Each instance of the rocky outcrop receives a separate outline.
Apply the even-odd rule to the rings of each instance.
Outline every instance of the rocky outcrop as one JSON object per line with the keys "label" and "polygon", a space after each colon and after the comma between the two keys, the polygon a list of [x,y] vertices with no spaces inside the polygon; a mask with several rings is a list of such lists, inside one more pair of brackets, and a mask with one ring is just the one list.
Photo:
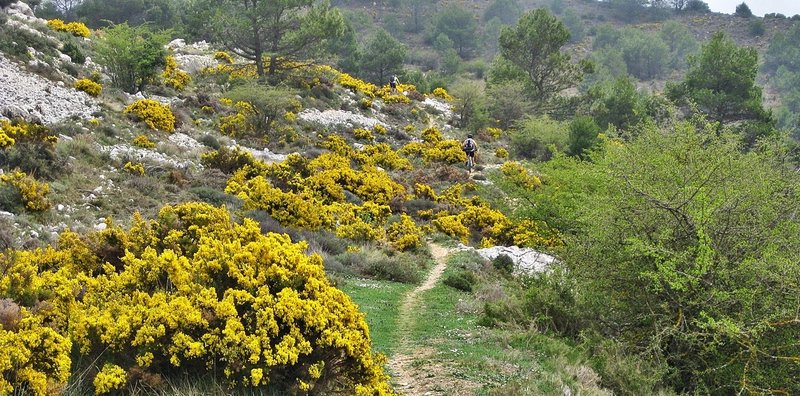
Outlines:
{"label": "rocky outcrop", "polygon": [[536,273],[547,272],[552,264],[557,261],[555,257],[531,248],[523,248],[515,246],[497,246],[481,249],[461,245],[458,249],[468,251],[474,251],[486,260],[492,260],[501,255],[506,255],[512,259],[514,263],[514,269],[516,273],[525,274],[532,274]]}
{"label": "rocky outcrop", "polygon": [[0,115],[10,118],[20,118],[33,122],[41,122],[45,124],[55,123],[70,117],[90,118],[92,113],[100,111],[96,100],[85,93],[66,86],[63,82],[53,82],[38,75],[27,72],[9,60],[0,55]]}
{"label": "rocky outcrop", "polygon": [[352,112],[340,110],[330,110],[320,111],[316,109],[305,109],[297,115],[303,121],[320,124],[325,126],[342,125],[348,128],[352,128],[356,126],[360,126],[372,128],[376,125],[387,127],[385,123],[377,119],[368,117]]}

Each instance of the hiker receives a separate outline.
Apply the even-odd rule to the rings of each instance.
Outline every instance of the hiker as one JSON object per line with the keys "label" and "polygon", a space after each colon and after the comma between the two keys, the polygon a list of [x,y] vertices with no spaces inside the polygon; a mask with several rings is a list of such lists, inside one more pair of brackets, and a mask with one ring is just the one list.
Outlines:
{"label": "hiker", "polygon": [[396,75],[392,75],[390,82],[391,91],[393,94],[398,92],[397,91],[398,79]]}
{"label": "hiker", "polygon": [[478,150],[478,147],[474,139],[472,134],[469,134],[466,140],[462,144],[462,150],[466,153],[467,157],[467,166],[470,174],[475,163],[475,154]]}

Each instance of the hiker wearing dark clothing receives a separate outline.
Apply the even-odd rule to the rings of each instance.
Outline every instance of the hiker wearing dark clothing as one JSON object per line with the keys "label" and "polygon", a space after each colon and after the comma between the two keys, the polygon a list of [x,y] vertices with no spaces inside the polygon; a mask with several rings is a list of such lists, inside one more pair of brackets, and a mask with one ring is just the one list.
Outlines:
{"label": "hiker wearing dark clothing", "polygon": [[396,75],[393,75],[390,80],[390,85],[392,93],[396,93],[397,91],[398,79]]}
{"label": "hiker wearing dark clothing", "polygon": [[469,171],[471,172],[475,162],[475,154],[478,150],[478,147],[471,133],[466,140],[462,144],[462,150],[466,153],[467,157],[467,166]]}

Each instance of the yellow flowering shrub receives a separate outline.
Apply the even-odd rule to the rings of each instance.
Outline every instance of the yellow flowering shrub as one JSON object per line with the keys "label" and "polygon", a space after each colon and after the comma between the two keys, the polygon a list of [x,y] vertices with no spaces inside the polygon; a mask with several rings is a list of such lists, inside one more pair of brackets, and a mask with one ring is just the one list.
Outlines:
{"label": "yellow flowering shrub", "polygon": [[415,183],[414,187],[415,195],[418,198],[431,200],[435,202],[438,201],[437,195],[432,187],[426,184],[420,183]]}
{"label": "yellow flowering shrub", "polygon": [[152,149],[156,147],[156,143],[149,139],[150,138],[146,135],[142,134],[143,135],[139,135],[133,139],[132,144],[133,146],[146,149]]}
{"label": "yellow flowering shrub", "polygon": [[375,124],[373,128],[373,131],[378,134],[383,135],[385,135],[387,132],[387,128],[380,124]]}
{"label": "yellow flowering shrub", "polygon": [[236,113],[220,118],[220,132],[229,136],[239,136],[251,133],[255,131],[255,127],[251,122],[252,117],[255,112],[255,110],[250,103],[242,101],[237,101],[234,106]]}
{"label": "yellow flowering shrub", "polygon": [[533,175],[524,167],[519,162],[509,161],[500,166],[500,170],[506,179],[519,187],[527,189],[534,189],[540,187],[542,184],[541,179],[537,176]]}
{"label": "yellow flowering shrub", "polygon": [[486,128],[486,133],[490,136],[495,139],[497,139],[501,137],[503,132],[502,129],[493,127],[490,127]]}
{"label": "yellow flowering shrub", "polygon": [[400,220],[389,224],[387,228],[387,239],[394,248],[401,251],[417,248],[422,245],[422,238],[421,231],[416,225],[412,218],[406,214],[402,214]]}
{"label": "yellow flowering shrub", "polygon": [[371,98],[375,98],[378,87],[373,84],[365,82],[350,75],[346,73],[340,73],[338,79],[338,83],[342,86],[349,89],[354,92],[363,94]]}
{"label": "yellow flowering shrub", "polygon": [[[0,394],[6,395],[27,394],[38,396],[44,396],[52,394],[52,390],[63,386],[69,378],[71,361],[70,354],[72,344],[69,338],[59,333],[52,328],[44,324],[41,317],[33,316],[23,307],[18,314],[21,318],[9,328],[5,328],[0,322],[0,383]],[[13,307],[11,300],[0,301],[0,304],[7,304],[6,309]],[[0,263],[10,259],[0,254]],[[0,297],[7,295],[0,288]]]}
{"label": "yellow flowering shrub", "polygon": [[234,61],[231,55],[224,51],[216,51],[214,55],[214,59],[223,63],[229,64],[233,64],[235,62]]}
{"label": "yellow flowering shrub", "polygon": [[500,147],[495,150],[495,156],[502,159],[507,159],[509,156],[509,152],[504,148]]}
{"label": "yellow flowering shrub", "polygon": [[23,121],[8,122],[10,121],[0,120],[0,149],[9,147],[19,142],[27,142],[44,143],[48,145],[52,145],[56,143],[59,138],[48,128],[39,124],[31,124]]}
{"label": "yellow flowering shrub", "polygon": [[100,124],[100,119],[96,118],[93,117],[88,120],[89,124],[93,126],[99,126]]}
{"label": "yellow flowering shrub", "polygon": [[100,94],[102,89],[102,85],[88,79],[78,79],[74,85],[75,89],[85,92],[91,96],[96,98]]}
{"label": "yellow flowering shrub", "polygon": [[362,98],[359,102],[360,107],[363,109],[371,109],[373,106],[373,101],[368,98]]}
{"label": "yellow flowering shrub", "polygon": [[124,164],[124,170],[132,174],[141,176],[145,174],[145,170],[143,164],[141,163],[133,163],[129,161]]}
{"label": "yellow flowering shrub", "polygon": [[374,135],[373,137],[372,131],[362,128],[354,128],[353,133],[354,137],[358,139],[370,141],[374,140]]}
{"label": "yellow flowering shrub", "polygon": [[173,88],[178,91],[183,91],[187,85],[191,82],[191,76],[186,72],[179,69],[175,57],[170,55],[165,58],[165,68],[161,75],[166,85]]}
{"label": "yellow flowering shrub", "polygon": [[155,130],[159,130],[172,133],[175,129],[175,118],[169,106],[152,99],[139,99],[127,107],[124,112],[133,116],[137,119],[146,123],[148,127]]}
{"label": "yellow flowering shrub", "polygon": [[448,235],[456,237],[463,243],[465,244],[469,242],[470,231],[462,222],[458,215],[446,215],[433,219],[432,224],[440,231]]}
{"label": "yellow flowering shrub", "polygon": [[438,87],[439,88],[435,88],[431,94],[435,97],[439,98],[444,100],[451,101],[454,99],[444,88]]}
{"label": "yellow flowering shrub", "polygon": [[404,131],[408,133],[413,133],[416,131],[416,127],[414,125],[410,124],[409,124],[404,127]]}
{"label": "yellow flowering shrub", "polygon": [[197,202],[163,207],[155,220],[146,221],[136,214],[128,231],[107,222],[108,229],[82,238],[66,231],[55,248],[0,253],[0,268],[5,269],[0,281],[0,297],[24,303],[11,329],[0,327],[0,395],[25,391],[42,396],[64,386],[71,373],[70,351],[103,369],[92,375],[82,367],[72,367],[94,385],[96,394],[115,392],[128,387],[132,370],[151,375],[205,372],[236,387],[270,387],[270,391],[289,395],[308,390],[321,394],[395,395],[382,368],[386,357],[372,353],[369,332],[364,316],[346,294],[332,286],[326,277],[320,255],[308,256],[306,243],[292,243],[288,235],[263,234],[258,223],[248,219],[234,223],[226,209]]}
{"label": "yellow flowering shrub", "polygon": [[90,29],[84,24],[80,22],[72,22],[66,23],[60,19],[53,19],[47,21],[47,25],[55,30],[69,33],[76,37],[89,37],[91,33]]}
{"label": "yellow flowering shrub", "polygon": [[93,381],[96,394],[105,394],[124,387],[127,381],[127,372],[122,368],[113,364],[107,363],[95,377]]}
{"label": "yellow flowering shrub", "polygon": [[297,116],[296,113],[290,111],[286,111],[288,112],[285,112],[283,118],[288,122],[294,122],[297,120]]}
{"label": "yellow flowering shrub", "polygon": [[17,170],[0,175],[0,183],[4,183],[9,185],[15,187],[20,194],[24,202],[27,209],[34,211],[46,211],[52,206],[46,196],[50,192],[49,184],[36,181],[33,177],[26,174],[18,169]]}
{"label": "yellow flowering shrub", "polygon": [[422,131],[421,136],[424,142],[432,144],[436,144],[443,140],[443,137],[440,131],[434,127],[429,127]]}
{"label": "yellow flowering shrub", "polygon": [[380,144],[366,145],[360,153],[353,156],[355,160],[364,165],[370,165],[379,166],[386,169],[393,170],[411,170],[413,167],[410,161],[402,156],[396,151],[392,150],[391,146],[385,143],[378,143]]}

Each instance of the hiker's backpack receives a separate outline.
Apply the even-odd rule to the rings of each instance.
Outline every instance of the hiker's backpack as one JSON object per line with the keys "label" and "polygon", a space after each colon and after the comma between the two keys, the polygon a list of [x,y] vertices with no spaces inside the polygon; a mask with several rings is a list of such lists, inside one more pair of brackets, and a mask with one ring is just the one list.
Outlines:
{"label": "hiker's backpack", "polygon": [[473,139],[467,139],[464,146],[464,151],[470,153],[475,151],[475,143]]}

